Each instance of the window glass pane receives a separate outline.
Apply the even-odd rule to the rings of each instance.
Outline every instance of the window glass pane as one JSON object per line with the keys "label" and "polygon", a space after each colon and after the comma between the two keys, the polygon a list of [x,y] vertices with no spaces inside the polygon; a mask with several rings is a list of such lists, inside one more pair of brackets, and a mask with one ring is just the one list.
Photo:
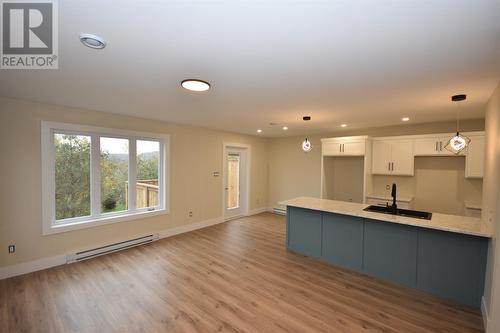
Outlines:
{"label": "window glass pane", "polygon": [[159,169],[160,147],[160,143],[157,141],[153,141],[137,140],[137,163],[136,202],[136,207],[139,208],[153,207],[158,206],[159,200]]}
{"label": "window glass pane", "polygon": [[123,211],[128,209],[128,175],[129,153],[129,143],[128,139],[101,137],[100,140],[101,156],[100,160],[101,172],[101,209],[102,213],[111,212]]}
{"label": "window glass pane", "polygon": [[54,136],[55,160],[55,210],[56,220],[90,215],[90,146],[91,140],[90,136],[60,134],[56,133]]}
{"label": "window glass pane", "polygon": [[228,186],[227,193],[227,209],[234,209],[239,207],[239,199],[240,185],[239,181],[240,161],[240,154],[229,154],[227,158],[227,182]]}

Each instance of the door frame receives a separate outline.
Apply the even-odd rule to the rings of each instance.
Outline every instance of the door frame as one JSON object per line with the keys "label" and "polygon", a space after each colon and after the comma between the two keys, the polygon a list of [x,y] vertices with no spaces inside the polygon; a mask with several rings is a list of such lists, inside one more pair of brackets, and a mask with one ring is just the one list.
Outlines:
{"label": "door frame", "polygon": [[[239,143],[223,142],[222,167],[222,180],[221,184],[222,194],[222,214],[223,220],[229,220],[249,215],[250,197],[250,189],[251,185],[250,181],[251,167],[251,146],[248,144]],[[245,199],[239,202],[244,205],[242,211],[242,215],[231,217],[226,217],[226,193],[225,186],[227,170],[226,158],[227,152],[231,148],[244,149],[246,152],[246,156],[245,169],[242,173],[246,180]]]}

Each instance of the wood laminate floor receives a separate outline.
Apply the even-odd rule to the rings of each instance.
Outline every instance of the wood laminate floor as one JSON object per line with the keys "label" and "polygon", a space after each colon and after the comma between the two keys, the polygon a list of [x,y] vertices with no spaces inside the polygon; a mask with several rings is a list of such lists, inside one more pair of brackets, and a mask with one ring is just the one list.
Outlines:
{"label": "wood laminate floor", "polygon": [[287,251],[285,250],[285,217],[264,213],[158,241],[154,243],[107,255],[75,264],[66,265],[0,281],[0,332],[294,332],[483,332],[480,311],[433,297],[418,291],[388,283]]}

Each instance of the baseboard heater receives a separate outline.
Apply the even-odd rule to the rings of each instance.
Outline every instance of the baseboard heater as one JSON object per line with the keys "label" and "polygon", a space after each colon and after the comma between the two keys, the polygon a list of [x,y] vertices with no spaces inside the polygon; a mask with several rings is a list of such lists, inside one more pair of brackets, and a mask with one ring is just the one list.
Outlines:
{"label": "baseboard heater", "polygon": [[152,234],[146,236],[124,241],[96,248],[67,255],[66,260],[67,263],[72,263],[81,261],[114,252],[129,248],[148,243],[150,243],[159,239],[159,234]]}
{"label": "baseboard heater", "polygon": [[273,208],[272,211],[274,214],[282,215],[286,215],[286,209],[278,208]]}

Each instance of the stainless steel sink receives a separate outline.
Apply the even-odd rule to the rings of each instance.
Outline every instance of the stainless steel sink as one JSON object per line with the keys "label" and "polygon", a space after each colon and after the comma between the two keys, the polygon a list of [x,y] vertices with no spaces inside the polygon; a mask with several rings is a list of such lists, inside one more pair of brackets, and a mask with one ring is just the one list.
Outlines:
{"label": "stainless steel sink", "polygon": [[428,212],[414,210],[402,209],[397,208],[395,212],[394,212],[392,207],[388,206],[386,206],[371,205],[365,208],[364,207],[364,211],[367,211],[380,213],[393,215],[397,215],[407,217],[417,218],[420,219],[431,220],[432,216],[432,213]]}

